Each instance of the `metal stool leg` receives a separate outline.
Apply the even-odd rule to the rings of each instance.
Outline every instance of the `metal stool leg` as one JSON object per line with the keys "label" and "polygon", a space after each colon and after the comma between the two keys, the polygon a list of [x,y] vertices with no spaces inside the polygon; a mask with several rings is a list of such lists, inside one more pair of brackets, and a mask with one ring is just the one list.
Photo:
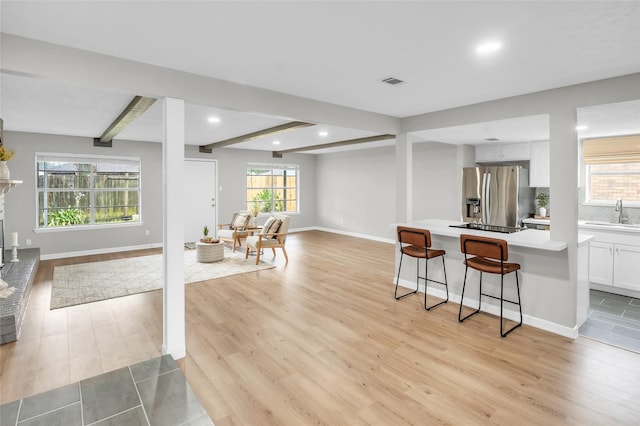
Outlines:
{"label": "metal stool leg", "polygon": [[465,268],[465,274],[461,299],[458,318],[459,322],[462,322],[468,318],[480,312],[481,303],[482,287],[482,272],[480,272],[479,294],[478,303],[478,308],[474,311],[464,317],[461,317],[462,313],[463,301],[467,275],[468,269],[468,265]]}
{"label": "metal stool leg", "polygon": [[[407,296],[417,293],[418,289],[418,280],[417,278],[416,290],[405,294],[400,296],[398,296],[399,279],[401,270],[404,253],[402,253],[399,265],[395,288],[394,297],[397,301]],[[418,264],[419,266],[419,262],[417,262]]]}
{"label": "metal stool leg", "polygon": [[503,332],[503,304],[504,300],[503,295],[503,287],[504,275],[501,276],[501,293],[500,316],[500,331],[501,337],[506,337],[510,333],[516,328],[521,326],[523,322],[521,303],[519,287],[518,271],[515,271],[516,281],[516,286],[518,299],[517,303],[510,301],[506,301],[518,305],[519,309],[520,319],[519,323],[518,323],[505,332]]}
{"label": "metal stool leg", "polygon": [[[449,298],[447,279],[446,274],[446,270],[444,260],[444,256],[441,256],[443,261],[444,282],[437,281],[428,279],[428,267],[429,259],[426,260],[427,264],[425,271],[425,275],[424,279],[425,283],[424,306],[425,310],[429,311],[434,308],[438,306],[448,302]],[[427,306],[427,282],[430,281],[444,285],[446,290],[446,299],[442,301],[431,306]]]}

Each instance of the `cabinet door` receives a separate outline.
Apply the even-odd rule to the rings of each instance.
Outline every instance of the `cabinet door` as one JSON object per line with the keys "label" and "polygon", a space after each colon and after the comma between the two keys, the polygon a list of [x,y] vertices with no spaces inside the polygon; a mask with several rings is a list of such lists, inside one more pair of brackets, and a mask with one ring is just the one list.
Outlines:
{"label": "cabinet door", "polygon": [[524,160],[529,160],[531,155],[530,150],[530,145],[527,141],[527,143],[507,144],[503,144],[501,147],[502,154],[501,155],[501,161]]}
{"label": "cabinet door", "polygon": [[499,145],[475,145],[475,158],[477,163],[488,162],[495,162],[500,161],[501,150]]}
{"label": "cabinet door", "polygon": [[529,187],[550,187],[550,145],[549,141],[543,141],[539,142],[531,142],[531,157],[529,175],[530,178]]}
{"label": "cabinet door", "polygon": [[620,244],[615,244],[614,277],[613,286],[634,290],[640,290],[640,246],[635,246]]}
{"label": "cabinet door", "polygon": [[611,286],[613,283],[613,243],[597,242],[591,241],[589,249],[589,282]]}

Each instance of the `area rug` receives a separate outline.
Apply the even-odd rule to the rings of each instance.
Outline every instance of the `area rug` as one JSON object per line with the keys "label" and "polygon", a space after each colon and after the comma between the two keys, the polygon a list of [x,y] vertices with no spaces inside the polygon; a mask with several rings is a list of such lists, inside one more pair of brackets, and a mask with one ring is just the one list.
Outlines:
{"label": "area rug", "polygon": [[[162,254],[54,267],[50,309],[54,309],[156,290],[163,288],[162,275]],[[197,263],[196,258],[196,250],[185,250],[185,284],[273,268],[274,266],[262,262],[255,266],[255,259],[250,258],[245,260],[245,253],[234,253],[225,248],[225,257],[222,261],[210,263]]]}

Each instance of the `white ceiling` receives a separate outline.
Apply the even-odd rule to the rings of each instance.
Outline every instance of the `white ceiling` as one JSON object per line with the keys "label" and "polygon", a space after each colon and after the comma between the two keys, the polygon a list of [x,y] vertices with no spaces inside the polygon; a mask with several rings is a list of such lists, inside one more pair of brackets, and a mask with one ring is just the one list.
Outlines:
{"label": "white ceiling", "polygon": [[[413,133],[420,140],[430,142],[438,142],[458,145],[463,144],[475,145],[491,143],[513,143],[549,140],[549,118],[547,114],[537,115],[459,126],[422,131]],[[578,139],[620,135],[640,134],[640,100],[578,108],[577,112],[578,124],[577,133]],[[495,137],[498,141],[487,140]]]}
{"label": "white ceiling", "polygon": [[[396,117],[403,117],[584,82],[640,72],[640,1],[541,1],[426,1],[242,2],[113,1],[109,2],[5,1],[0,2],[2,32],[129,59]],[[5,121],[5,129],[98,137],[136,94],[111,92],[2,73],[0,113]],[[210,143],[290,121],[296,117],[268,117],[187,104],[186,143],[196,145]],[[368,136],[374,133],[326,125],[330,135],[324,139],[317,138],[318,126],[277,135],[281,143],[277,150]],[[156,104],[118,138],[155,141],[161,138],[161,110]],[[508,123],[503,137],[538,140],[546,130],[535,126],[534,134],[525,135],[526,123],[540,123],[540,117],[519,120],[515,134],[508,131],[514,123]],[[496,54],[480,58],[473,52],[478,43],[499,38],[504,47]],[[233,147],[274,150],[270,140],[253,140]],[[498,122],[475,126],[498,137]],[[379,82],[390,75],[406,81],[393,87]],[[213,126],[204,119],[212,114],[221,117],[221,122]],[[474,128],[464,128],[458,137],[484,138],[485,134],[464,136]],[[434,132],[418,135],[426,140],[445,137]]]}

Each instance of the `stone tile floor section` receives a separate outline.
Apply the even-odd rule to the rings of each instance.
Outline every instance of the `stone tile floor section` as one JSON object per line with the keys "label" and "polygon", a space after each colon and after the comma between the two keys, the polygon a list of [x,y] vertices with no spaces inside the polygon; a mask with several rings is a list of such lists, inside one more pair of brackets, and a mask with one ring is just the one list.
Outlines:
{"label": "stone tile floor section", "polygon": [[579,329],[580,335],[625,349],[640,353],[640,299],[626,296],[613,294],[595,290],[590,290],[590,305],[587,320]]}
{"label": "stone tile floor section", "polygon": [[179,425],[202,426],[213,424],[176,363],[169,354],[154,359],[123,368],[56,389],[0,406],[0,426],[30,426],[43,425],[86,426],[90,425],[101,426],[175,426]]}

